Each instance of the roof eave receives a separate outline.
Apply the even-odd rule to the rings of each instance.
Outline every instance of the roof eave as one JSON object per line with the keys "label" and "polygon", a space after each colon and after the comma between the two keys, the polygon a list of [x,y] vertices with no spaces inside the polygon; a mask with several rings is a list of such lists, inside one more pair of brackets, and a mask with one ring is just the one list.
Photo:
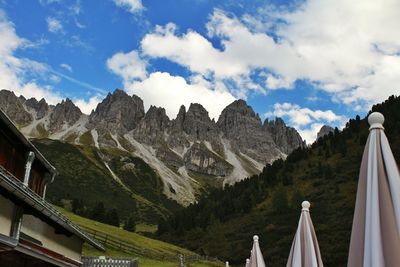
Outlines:
{"label": "roof eave", "polygon": [[0,184],[8,191],[33,208],[47,217],[60,226],[79,237],[97,249],[105,251],[104,247],[89,236],[75,224],[54,208],[48,203],[39,196],[24,185],[18,180],[7,173],[0,167]]}

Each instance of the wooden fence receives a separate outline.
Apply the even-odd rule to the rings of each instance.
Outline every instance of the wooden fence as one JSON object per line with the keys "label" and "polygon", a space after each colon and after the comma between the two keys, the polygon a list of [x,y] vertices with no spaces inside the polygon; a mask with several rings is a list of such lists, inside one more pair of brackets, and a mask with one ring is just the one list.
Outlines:
{"label": "wooden fence", "polygon": [[127,253],[133,255],[140,255],[152,259],[163,261],[178,262],[179,264],[183,260],[186,264],[195,262],[204,261],[210,261],[217,262],[218,258],[196,255],[169,254],[156,251],[144,248],[139,247],[133,244],[120,239],[114,237],[107,234],[88,227],[80,226],[83,229],[91,236],[96,239],[100,242],[105,246],[113,248]]}
{"label": "wooden fence", "polygon": [[82,267],[137,267],[139,266],[138,261],[138,259],[121,258],[116,258],[96,257],[82,257],[82,263],[83,263]]}

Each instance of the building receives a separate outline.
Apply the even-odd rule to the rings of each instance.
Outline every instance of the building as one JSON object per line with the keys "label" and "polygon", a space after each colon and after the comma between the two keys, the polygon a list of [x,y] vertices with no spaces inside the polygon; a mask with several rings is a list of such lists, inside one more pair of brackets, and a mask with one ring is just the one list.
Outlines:
{"label": "building", "polygon": [[83,243],[87,242],[97,249],[104,250],[102,246],[45,201],[46,186],[53,181],[57,171],[43,156],[28,139],[23,136],[7,116],[0,109],[0,267],[6,267],[69,266],[81,266],[81,254]]}

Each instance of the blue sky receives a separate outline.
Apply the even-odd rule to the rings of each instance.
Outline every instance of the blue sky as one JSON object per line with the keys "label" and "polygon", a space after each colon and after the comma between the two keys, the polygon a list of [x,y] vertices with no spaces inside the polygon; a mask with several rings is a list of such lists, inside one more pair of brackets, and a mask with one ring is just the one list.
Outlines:
{"label": "blue sky", "polygon": [[170,118],[174,118],[181,104],[188,106],[193,102],[200,102],[215,120],[226,105],[239,98],[246,99],[262,119],[280,116],[290,125],[296,128],[307,141],[311,143],[322,124],[342,127],[349,118],[359,114],[364,116],[371,105],[399,92],[400,74],[400,40],[398,36],[400,4],[394,0],[373,1],[321,0],[288,1],[230,0],[111,0],[97,1],[63,0],[0,0],[0,88],[6,88],[26,97],[44,98],[53,105],[68,96],[85,112],[89,113],[106,94],[116,88],[122,88],[130,94],[137,94],[144,100],[146,108],[152,105],[165,107]]}

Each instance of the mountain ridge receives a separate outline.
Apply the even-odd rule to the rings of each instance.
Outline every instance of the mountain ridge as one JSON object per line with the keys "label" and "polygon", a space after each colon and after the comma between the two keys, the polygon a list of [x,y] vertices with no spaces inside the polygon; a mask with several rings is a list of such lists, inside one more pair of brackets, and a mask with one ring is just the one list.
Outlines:
{"label": "mountain ridge", "polygon": [[[249,251],[242,249],[247,247],[251,248],[251,237],[255,234],[260,236],[260,246],[266,262],[269,266],[285,266],[298,224],[302,201],[307,200],[311,203],[310,211],[325,266],[346,266],[347,262],[361,160],[369,134],[369,126],[366,118],[362,119],[358,116],[348,121],[343,131],[336,130],[320,138],[309,147],[296,149],[284,160],[277,160],[273,163],[266,165],[261,173],[222,189],[214,189],[200,198],[196,204],[181,209],[166,221],[160,221],[158,229],[158,237],[166,241],[186,247],[191,250],[211,256],[216,256],[228,259],[232,264],[239,265],[248,257]],[[370,112],[380,112],[385,116],[384,129],[397,164],[400,162],[400,97],[391,96],[384,102],[373,106]]]}
{"label": "mountain ridge", "polygon": [[[125,91],[118,89],[105,97],[89,115],[84,114],[69,98],[55,105],[50,105],[44,100],[28,99],[16,96],[12,91],[0,90],[0,107],[13,119],[24,134],[31,138],[47,138],[64,141],[76,145],[93,146],[100,150],[105,149],[117,149],[141,158],[156,171],[163,181],[165,195],[183,205],[191,204],[207,185],[195,180],[203,174],[224,184],[232,184],[261,171],[263,165],[284,157],[298,147],[305,147],[305,143],[295,129],[286,126],[282,119],[278,118],[274,121],[262,123],[258,115],[244,100],[236,100],[222,111],[217,122],[209,117],[208,112],[201,104],[192,103],[187,110],[182,105],[175,119],[171,119],[167,116],[164,108],[152,106],[145,113],[143,101],[136,95],[129,96]],[[103,157],[104,165],[108,166],[111,157]],[[113,176],[113,169],[109,172]]]}

